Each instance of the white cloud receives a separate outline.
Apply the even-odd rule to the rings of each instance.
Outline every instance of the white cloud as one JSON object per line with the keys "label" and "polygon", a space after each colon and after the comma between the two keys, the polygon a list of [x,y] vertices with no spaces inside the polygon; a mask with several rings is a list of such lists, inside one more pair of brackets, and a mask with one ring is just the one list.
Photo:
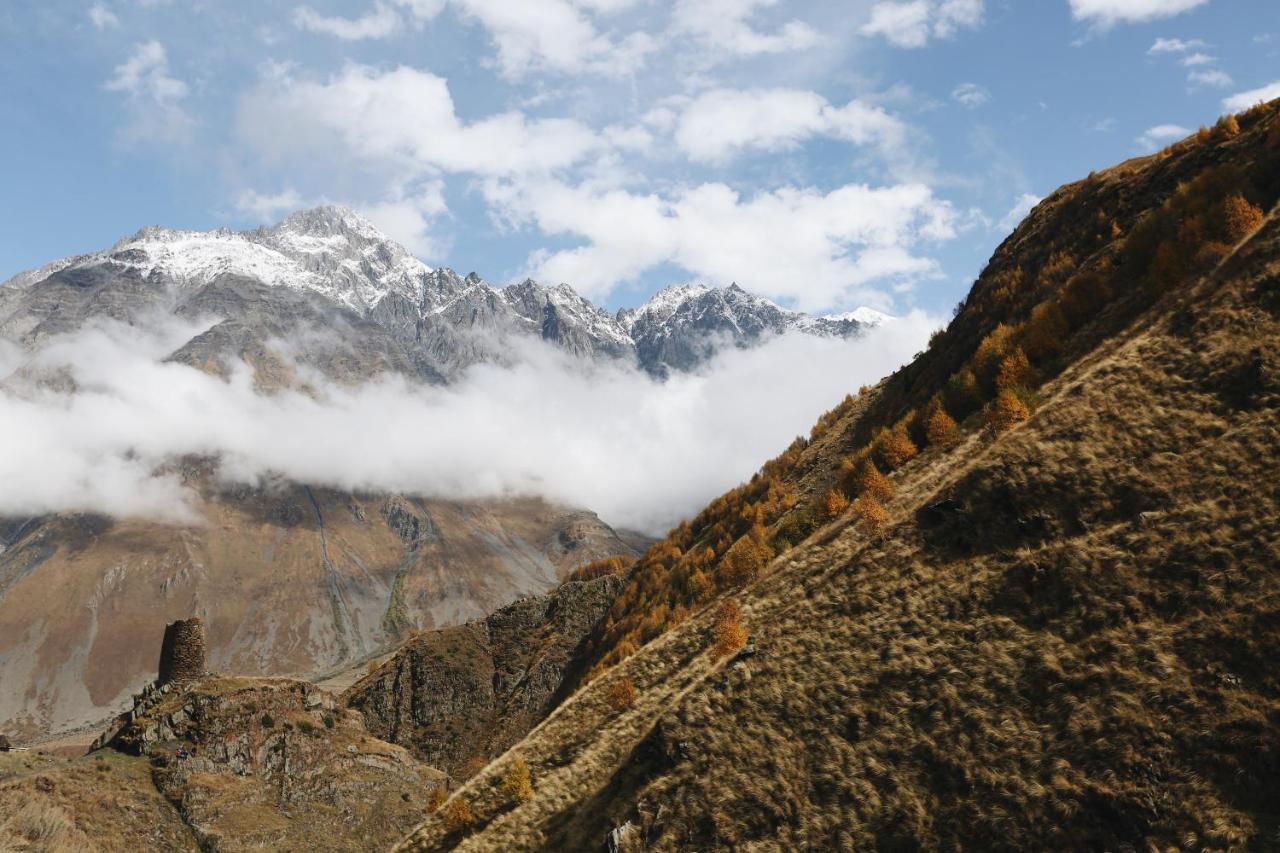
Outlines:
{"label": "white cloud", "polygon": [[986,88],[974,83],[962,83],[953,90],[952,98],[967,108],[976,108],[990,101],[990,92]]}
{"label": "white cloud", "polygon": [[353,19],[334,16],[324,16],[308,6],[299,6],[294,9],[293,20],[296,27],[307,31],[329,35],[344,40],[356,40],[385,38],[401,30],[403,26],[403,22],[399,14],[392,8],[382,3],[375,3],[372,11],[359,18]]}
{"label": "white cloud", "polygon": [[280,165],[302,152],[327,150],[340,161],[382,168],[389,174],[404,170],[411,175],[439,171],[500,175],[562,168],[577,162],[600,144],[594,131],[570,119],[529,119],[519,112],[506,112],[466,124],[458,117],[445,79],[407,67],[384,70],[353,64],[325,80],[297,78],[287,72],[270,74],[241,100],[238,121],[239,133],[253,151]]}
{"label": "white cloud", "polygon": [[1011,209],[997,224],[999,230],[1003,232],[1011,232],[1031,211],[1043,198],[1029,193],[1023,193],[1018,198]]}
{"label": "white cloud", "polygon": [[1135,141],[1143,148],[1149,151],[1154,151],[1185,137],[1190,133],[1190,129],[1174,124],[1163,124],[1146,129]]}
{"label": "white cloud", "polygon": [[1280,97],[1280,80],[1260,87],[1233,95],[1223,100],[1223,107],[1230,112],[1238,112],[1246,110],[1260,103],[1267,102]]}
{"label": "white cloud", "polygon": [[906,135],[902,123],[879,108],[854,101],[842,107],[834,106],[821,96],[811,91],[778,88],[740,90],[718,89],[703,93],[687,104],[680,116],[675,135],[676,143],[693,161],[709,163],[723,162],[742,149],[775,151],[793,148],[810,137],[822,135],[843,139],[858,144],[877,143],[898,148]]}
{"label": "white cloud", "polygon": [[[467,16],[480,22],[488,31],[498,50],[497,66],[503,75],[513,78],[535,69],[575,73],[621,74],[636,70],[643,64],[645,56],[657,48],[656,42],[646,33],[636,32],[618,41],[598,32],[589,17],[567,0],[454,0],[455,6]],[[616,3],[606,4],[611,11],[625,5]]]}
{"label": "white cloud", "polygon": [[1206,4],[1210,0],[1069,0],[1071,12],[1077,20],[1087,21],[1104,28],[1108,28],[1118,23],[1144,22],[1178,15]]}
{"label": "white cloud", "polygon": [[1167,53],[1183,53],[1207,46],[1205,42],[1199,39],[1184,40],[1176,38],[1157,38],[1147,52],[1152,55]]}
{"label": "white cloud", "polygon": [[402,192],[382,201],[358,206],[359,212],[385,233],[403,245],[420,258],[430,261],[442,256],[444,248],[436,238],[433,227],[434,220],[448,211],[443,194],[443,184],[439,181],[428,181],[411,192]]}
{"label": "white cloud", "polygon": [[287,189],[275,194],[263,194],[247,188],[238,194],[235,204],[236,210],[258,222],[273,222],[281,218],[281,214],[298,210],[304,206],[304,199],[294,189]]}
{"label": "white cloud", "polygon": [[951,37],[961,28],[975,28],[981,24],[985,10],[983,0],[900,0],[893,2],[885,1],[872,6],[870,18],[860,31],[867,36],[882,36],[897,47],[912,48],[924,47],[932,38],[943,39]]}
{"label": "white cloud", "polygon": [[83,511],[199,524],[201,501],[166,465],[184,456],[215,457],[223,481],[252,484],[282,476],[299,482],[350,490],[396,492],[461,499],[531,494],[594,510],[611,523],[659,533],[751,474],[846,393],[882,377],[921,349],[938,322],[918,313],[895,319],[853,342],[787,335],[747,352],[729,348],[699,373],[658,382],[634,369],[608,365],[588,367],[535,340],[515,367],[479,366],[450,387],[421,387],[394,378],[347,389],[310,379],[314,393],[259,394],[243,365],[226,381],[164,358],[201,327],[147,328],[109,324],[55,340],[35,356],[11,353],[8,367],[64,368],[75,383],[39,388],[10,376],[0,384],[0,425],[24,441],[0,442],[0,516]]}
{"label": "white cloud", "polygon": [[118,17],[107,7],[102,2],[95,2],[89,9],[87,13],[90,20],[94,27],[99,30],[104,30],[110,28],[117,28],[121,25]]}
{"label": "white cloud", "polygon": [[1216,62],[1216,58],[1202,52],[1196,52],[1184,56],[1178,61],[1184,66],[1191,67],[1212,64]]}
{"label": "white cloud", "polygon": [[107,90],[124,93],[129,99],[131,120],[122,131],[122,136],[127,142],[158,141],[177,143],[186,141],[195,123],[179,104],[188,94],[188,85],[170,74],[167,53],[161,42],[153,40],[135,45],[133,54],[123,63],[115,67],[113,74],[104,85]]}
{"label": "white cloud", "polygon": [[673,15],[674,28],[677,32],[691,35],[698,39],[712,58],[758,55],[802,50],[816,44],[819,39],[818,33],[801,20],[789,20],[774,32],[764,32],[752,25],[752,20],[760,10],[777,6],[779,0],[678,0]]}
{"label": "white cloud", "polygon": [[920,183],[874,188],[853,183],[830,191],[786,187],[745,197],[730,187],[716,182],[680,189],[666,196],[546,181],[490,181],[486,186],[488,201],[514,225],[536,225],[543,233],[584,239],[585,245],[560,251],[535,253],[530,259],[531,271],[544,280],[570,282],[588,297],[599,298],[649,269],[669,263],[718,285],[737,281],[751,291],[813,312],[865,303],[884,308],[892,301],[883,289],[937,274],[937,262],[913,252],[920,245],[953,237],[957,228],[954,210]]}
{"label": "white cloud", "polygon": [[1192,70],[1188,75],[1188,82],[1194,86],[1205,86],[1219,88],[1225,88],[1234,84],[1233,78],[1227,73],[1219,69]]}

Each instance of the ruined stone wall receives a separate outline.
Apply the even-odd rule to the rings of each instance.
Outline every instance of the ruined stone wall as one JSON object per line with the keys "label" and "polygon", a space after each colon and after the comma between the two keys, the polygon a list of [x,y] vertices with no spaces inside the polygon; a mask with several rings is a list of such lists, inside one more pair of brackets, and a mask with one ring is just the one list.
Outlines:
{"label": "ruined stone wall", "polygon": [[205,673],[205,631],[202,619],[196,617],[177,621],[166,626],[160,656],[157,683],[162,685],[172,681],[184,681],[198,678]]}

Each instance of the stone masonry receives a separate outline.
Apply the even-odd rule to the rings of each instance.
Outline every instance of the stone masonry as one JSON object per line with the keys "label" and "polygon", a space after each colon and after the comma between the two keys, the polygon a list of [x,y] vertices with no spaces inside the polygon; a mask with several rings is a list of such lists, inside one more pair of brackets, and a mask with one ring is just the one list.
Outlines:
{"label": "stone masonry", "polygon": [[166,626],[160,655],[157,684],[162,685],[169,683],[193,680],[205,675],[205,630],[203,622],[198,616],[190,619],[176,621]]}

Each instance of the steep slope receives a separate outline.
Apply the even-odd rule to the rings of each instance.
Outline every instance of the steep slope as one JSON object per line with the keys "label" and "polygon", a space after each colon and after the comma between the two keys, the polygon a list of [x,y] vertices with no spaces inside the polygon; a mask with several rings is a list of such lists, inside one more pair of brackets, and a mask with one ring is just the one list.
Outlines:
{"label": "steep slope", "polygon": [[524,598],[483,618],[460,626],[427,632],[413,639],[342,696],[345,705],[361,712],[370,731],[382,739],[406,746],[422,760],[462,779],[523,736],[553,708],[568,675],[580,667],[583,641],[613,601],[622,581],[614,575],[565,583],[549,594]]}
{"label": "steep slope", "polygon": [[0,704],[0,730],[24,737],[95,722],[117,711],[154,671],[154,632],[168,620],[200,614],[209,626],[212,665],[219,671],[246,674],[313,674],[357,662],[400,642],[413,629],[453,625],[481,616],[523,595],[545,592],[580,564],[615,553],[635,553],[634,539],[623,539],[592,514],[532,500],[454,502],[381,495],[354,495],[287,484],[274,489],[203,489],[205,524],[191,527],[89,516],[57,516],[0,523]]}
{"label": "steep slope", "polygon": [[[1273,103],[1150,158],[1125,164],[1051,195],[997,252],[953,323],[917,362],[838,408],[751,483],[718,501],[642,558],[596,638],[597,675],[518,745],[453,795],[470,806],[472,822],[431,818],[401,849],[724,849],[1267,849],[1280,839],[1280,815],[1270,794],[1280,783],[1280,679],[1271,663],[1280,653],[1280,552],[1274,472],[1280,401],[1280,218],[1260,219],[1280,195],[1280,119]],[[533,796],[517,799],[503,783],[518,758],[532,770]],[[635,688],[632,703],[613,702],[621,684]]]}

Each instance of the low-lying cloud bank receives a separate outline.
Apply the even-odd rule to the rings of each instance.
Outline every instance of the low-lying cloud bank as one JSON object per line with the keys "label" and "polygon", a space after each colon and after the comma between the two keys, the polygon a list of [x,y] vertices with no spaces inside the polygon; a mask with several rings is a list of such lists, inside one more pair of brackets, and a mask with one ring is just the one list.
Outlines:
{"label": "low-lying cloud bank", "polygon": [[172,460],[187,454],[216,456],[223,480],[252,484],[275,477],[348,490],[396,492],[457,499],[534,495],[594,510],[612,524],[658,533],[700,509],[711,498],[747,478],[845,395],[887,374],[921,349],[938,320],[916,313],[896,320],[853,342],[787,334],[752,350],[726,350],[700,372],[658,382],[634,369],[613,365],[586,366],[541,343],[531,344],[516,367],[477,366],[449,388],[424,387],[390,377],[353,389],[320,383],[318,393],[259,393],[244,364],[227,381],[163,358],[199,329],[171,325],[147,332],[119,325],[104,325],[53,341],[33,356],[0,343],[0,516],[83,511],[199,524],[201,499],[172,472]]}

